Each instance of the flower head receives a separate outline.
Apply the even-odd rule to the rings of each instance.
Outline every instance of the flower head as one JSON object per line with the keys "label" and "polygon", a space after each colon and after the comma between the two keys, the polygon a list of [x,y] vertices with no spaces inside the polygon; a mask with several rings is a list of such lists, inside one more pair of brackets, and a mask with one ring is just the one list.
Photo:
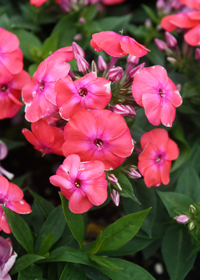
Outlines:
{"label": "flower head", "polygon": [[27,214],[31,212],[32,211],[28,203],[23,199],[24,195],[22,190],[16,185],[12,183],[9,182],[6,178],[1,175],[0,176],[0,230],[2,230],[6,233],[11,233],[11,230],[7,220],[4,212],[1,206],[2,205],[3,205],[15,212],[19,214]]}
{"label": "flower head", "polygon": [[170,139],[166,130],[162,129],[155,129],[149,132],[144,133],[141,139],[141,145],[143,152],[139,155],[139,159],[138,168],[140,172],[144,177],[144,181],[148,188],[152,186],[160,187],[161,183],[166,185],[170,182],[169,174],[171,167],[171,161],[176,159],[179,154],[179,150],[177,145],[174,141]]}
{"label": "flower head", "polygon": [[66,125],[64,131],[64,135],[65,141],[63,145],[63,152],[66,157],[73,153],[79,155],[82,161],[99,160],[103,162],[106,170],[114,169],[121,165],[125,161],[126,157],[130,156],[134,147],[131,135],[128,127],[123,117],[108,110],[93,110],[89,111],[79,112],[73,115],[72,117]]}
{"label": "flower head", "polygon": [[140,44],[134,39],[128,36],[123,36],[116,33],[112,31],[103,31],[105,32],[96,33],[92,35],[92,39],[90,43],[93,48],[97,51],[101,51],[103,50],[108,54],[115,57],[120,57],[125,56],[129,54],[136,56],[141,57],[147,54],[148,49],[144,46]]}
{"label": "flower head", "polygon": [[8,272],[11,268],[15,262],[17,255],[13,250],[12,244],[10,238],[4,239],[4,238],[0,236],[0,279],[3,280],[11,280],[11,278]]}
{"label": "flower head", "polygon": [[50,182],[55,186],[60,187],[62,193],[69,201],[69,209],[74,213],[83,213],[89,210],[94,205],[98,206],[105,202],[107,195],[107,182],[105,178],[105,174],[104,170],[105,168],[103,163],[99,161],[95,161],[81,162],[79,155],[71,154],[65,159],[63,163],[58,169],[56,175],[50,176]]}
{"label": "flower head", "polygon": [[175,118],[176,108],[182,104],[182,99],[174,83],[168,78],[166,70],[160,65],[144,68],[140,70],[135,74],[133,83],[132,88],[132,94],[136,102],[145,109],[145,114],[148,119],[150,123],[156,126],[162,122],[163,125],[171,127],[173,122]]}

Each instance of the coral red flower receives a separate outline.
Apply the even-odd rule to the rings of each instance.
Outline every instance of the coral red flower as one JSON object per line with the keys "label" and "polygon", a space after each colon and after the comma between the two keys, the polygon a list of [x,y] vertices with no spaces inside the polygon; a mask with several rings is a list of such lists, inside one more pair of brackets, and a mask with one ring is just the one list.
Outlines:
{"label": "coral red flower", "polygon": [[24,195],[22,190],[16,185],[12,183],[9,182],[6,178],[1,175],[0,176],[0,231],[2,230],[6,233],[11,233],[11,230],[7,220],[4,212],[1,206],[2,205],[3,205],[15,212],[19,214],[27,214],[31,212],[33,212],[32,211],[28,203],[23,199]]}
{"label": "coral red flower", "polygon": [[126,1],[127,0],[102,0],[103,4],[108,5],[113,5],[120,4]]}
{"label": "coral red flower", "polygon": [[31,128],[32,132],[25,128],[21,131],[27,140],[29,142],[33,145],[35,149],[45,154],[49,154],[52,153],[57,154],[62,156],[63,155],[62,150],[62,146],[64,142],[63,130],[59,128],[55,127],[51,127],[45,120],[38,120],[38,121],[31,124]]}
{"label": "coral red flower", "polygon": [[170,139],[166,130],[162,129],[155,129],[149,132],[144,133],[141,139],[141,145],[143,152],[139,156],[139,160],[138,167],[140,172],[144,177],[144,181],[148,188],[152,186],[160,187],[161,183],[166,185],[170,182],[169,174],[171,167],[171,161],[176,159],[179,154],[179,150],[177,145],[174,141]]}
{"label": "coral red flower", "polygon": [[49,0],[30,0],[30,4],[35,6],[38,7],[39,7],[44,4],[44,3],[48,1]]}
{"label": "coral red flower", "polygon": [[54,85],[56,81],[60,78],[64,78],[68,73],[71,66],[67,63],[63,63],[62,60],[57,62],[56,56],[52,59],[46,60],[41,63],[34,74],[31,82],[25,86],[22,90],[22,99],[26,106],[25,109],[25,116],[26,120],[30,122],[34,122],[42,118],[50,116],[58,110],[56,103],[56,95],[54,89]]}
{"label": "coral red flower", "polygon": [[0,120],[2,119],[9,118],[13,117],[20,109],[23,104],[19,100],[21,96],[21,90],[25,85],[29,83],[31,79],[29,75],[26,71],[22,70],[19,74],[17,74],[10,80],[5,80],[1,83],[0,84]]}
{"label": "coral red flower", "polygon": [[163,125],[171,127],[173,122],[175,118],[176,108],[182,104],[182,99],[174,83],[168,78],[166,70],[161,66],[158,65],[150,67],[144,68],[138,71],[135,75],[132,87],[132,94],[136,102],[145,109],[145,114],[148,119],[150,123],[156,126],[162,122]]}
{"label": "coral red flower", "polygon": [[105,32],[96,33],[92,35],[92,39],[90,43],[93,48],[97,51],[101,51],[103,50],[108,54],[115,57],[120,57],[125,56],[129,54],[136,56],[141,57],[147,54],[148,49],[144,46],[140,44],[134,39],[128,36],[123,36],[116,33],[112,31],[103,31]]}
{"label": "coral red flower", "polygon": [[0,83],[1,83],[5,80],[11,80],[13,77],[13,75],[17,74],[22,70],[23,66],[23,61],[22,63],[23,55],[19,47],[19,41],[16,35],[13,34],[2,28],[0,28]]}
{"label": "coral red flower", "polygon": [[74,113],[87,110],[88,109],[104,109],[109,102],[111,98],[110,81],[106,79],[96,76],[96,73],[92,72],[78,79],[74,82],[69,78],[67,77],[56,82],[54,89],[57,94],[56,100],[58,108],[59,108],[59,112],[62,118],[67,119],[71,118]]}
{"label": "coral red flower", "polygon": [[105,168],[103,163],[99,161],[80,162],[80,156],[72,154],[67,157],[64,161],[62,165],[57,169],[56,175],[50,177],[50,183],[61,188],[61,192],[69,201],[69,208],[72,212],[77,213],[83,213],[89,210],[94,205],[98,206],[105,202],[107,195],[107,182],[105,178],[105,174],[104,170]]}
{"label": "coral red flower", "polygon": [[179,0],[181,4],[182,4],[194,9],[195,10],[200,10],[200,1],[198,0]]}
{"label": "coral red flower", "polygon": [[110,111],[106,110],[94,110],[90,111],[79,112],[73,115],[69,122],[65,125],[64,134],[65,141],[63,145],[63,153],[66,157],[71,154],[78,154],[82,161],[97,160],[102,161],[105,165],[105,170],[114,169],[119,166],[125,161],[126,157],[130,156],[134,147],[134,146],[129,129],[123,117]]}

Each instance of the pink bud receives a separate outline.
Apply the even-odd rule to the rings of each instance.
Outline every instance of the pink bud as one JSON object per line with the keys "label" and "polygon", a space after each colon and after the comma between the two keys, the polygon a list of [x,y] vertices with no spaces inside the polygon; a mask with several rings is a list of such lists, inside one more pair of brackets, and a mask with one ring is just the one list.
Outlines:
{"label": "pink bud", "polygon": [[158,10],[159,8],[160,10],[164,8],[165,6],[165,1],[163,0],[157,0],[156,6]]}
{"label": "pink bud", "polygon": [[137,64],[139,63],[139,57],[131,55],[129,55],[127,59],[127,61],[128,63]]}
{"label": "pink bud", "polygon": [[10,180],[12,180],[14,178],[14,174],[8,171],[1,166],[0,167],[0,175],[4,175],[5,176]]}
{"label": "pink bud", "polygon": [[170,33],[167,31],[165,33],[165,37],[168,47],[172,47],[173,48],[177,45],[177,41],[175,37]]}
{"label": "pink bud", "polygon": [[85,22],[85,18],[81,17],[80,19],[79,17],[79,23],[80,23],[84,24]]}
{"label": "pink bud", "polygon": [[115,191],[117,190],[112,189],[110,195],[111,198],[113,202],[116,206],[119,206],[120,198],[119,192]]}
{"label": "pink bud", "polygon": [[148,18],[146,19],[144,24],[147,29],[150,29],[152,25],[152,23],[151,19]]}
{"label": "pink bud", "polygon": [[145,63],[146,62],[142,63],[137,66],[129,72],[129,76],[130,78],[134,78],[134,77],[138,70],[142,69],[143,67],[144,69]]}
{"label": "pink bud", "polygon": [[114,106],[113,111],[114,113],[124,116],[134,117],[136,114],[136,113],[133,107],[132,107],[128,105],[122,105],[118,104]]}
{"label": "pink bud", "polygon": [[160,51],[164,51],[167,47],[167,44],[163,41],[157,38],[155,38],[154,41],[157,47]]}
{"label": "pink bud", "polygon": [[196,48],[195,51],[195,56],[196,60],[200,61],[200,48]]}
{"label": "pink bud", "polygon": [[7,156],[8,152],[8,150],[6,144],[2,141],[0,139],[0,160],[2,160]]}
{"label": "pink bud", "polygon": [[85,73],[88,69],[89,71],[89,64],[83,57],[78,54],[76,55],[76,59],[79,71],[80,72]]}
{"label": "pink bud", "polygon": [[72,47],[75,58],[76,60],[76,56],[79,55],[84,58],[85,57],[85,53],[81,47],[75,42],[73,42],[72,45]]}
{"label": "pink bud", "polygon": [[6,239],[0,236],[0,264],[1,262],[0,269],[0,275],[2,280],[5,279],[11,279],[8,273],[8,272],[11,268],[15,262],[17,255],[13,250],[12,244],[10,238]]}
{"label": "pink bud", "polygon": [[79,33],[75,35],[73,39],[76,41],[80,41],[82,39],[82,35]]}
{"label": "pink bud", "polygon": [[126,170],[127,175],[131,178],[136,179],[141,178],[141,174],[134,169],[132,168],[130,168],[127,172]]}
{"label": "pink bud", "polygon": [[103,70],[107,69],[107,65],[105,61],[101,55],[99,55],[98,58],[97,63],[99,71],[105,71]]}
{"label": "pink bud", "polygon": [[185,224],[189,221],[189,217],[185,215],[181,215],[177,217],[176,220],[177,222],[181,224]]}
{"label": "pink bud", "polygon": [[177,60],[175,58],[171,57],[167,57],[167,59],[172,65],[176,65],[177,64]]}
{"label": "pink bud", "polygon": [[110,69],[108,75],[110,80],[116,82],[118,82],[123,76],[123,69],[121,67],[117,66],[117,67]]}
{"label": "pink bud", "polygon": [[176,86],[179,93],[181,90],[181,84],[177,84]]}
{"label": "pink bud", "polygon": [[119,183],[118,182],[118,181],[117,177],[113,174],[109,174],[107,177],[109,182],[115,184]]}

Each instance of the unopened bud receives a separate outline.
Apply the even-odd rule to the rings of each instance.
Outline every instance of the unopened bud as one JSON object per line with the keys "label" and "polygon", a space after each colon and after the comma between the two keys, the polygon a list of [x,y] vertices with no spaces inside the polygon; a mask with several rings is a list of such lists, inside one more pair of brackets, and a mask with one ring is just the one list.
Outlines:
{"label": "unopened bud", "polygon": [[181,224],[185,224],[188,223],[189,219],[189,217],[185,215],[181,215],[177,217],[175,217],[175,218],[177,222]]}
{"label": "unopened bud", "polygon": [[165,7],[165,1],[163,0],[157,0],[157,1],[156,5],[157,9],[161,10],[162,9]]}
{"label": "unopened bud", "polygon": [[2,160],[7,156],[8,152],[8,150],[6,144],[2,141],[0,139],[0,160]]}
{"label": "unopened bud", "polygon": [[151,25],[152,27],[152,23],[151,19],[147,18],[145,21],[144,25],[145,25],[147,29],[150,29]]}
{"label": "unopened bud", "polygon": [[118,182],[118,181],[117,177],[113,174],[109,174],[107,177],[108,181],[113,184],[119,183]]}
{"label": "unopened bud", "polygon": [[113,112],[122,116],[126,116],[133,117],[137,114],[136,113],[134,109],[134,108],[128,105],[122,105],[118,104],[113,107]]}
{"label": "unopened bud", "polygon": [[113,202],[116,206],[119,206],[120,198],[119,192],[118,192],[114,189],[112,189],[110,193],[110,196]]}
{"label": "unopened bud", "polygon": [[130,78],[134,78],[134,77],[137,72],[138,71],[143,68],[144,68],[145,64],[145,63],[146,62],[142,63],[137,66],[129,72],[129,76]]}
{"label": "unopened bud", "polygon": [[165,33],[165,37],[168,47],[174,48],[177,44],[177,40],[176,39],[172,34],[167,31]]}
{"label": "unopened bud", "polygon": [[181,84],[177,84],[176,86],[179,93],[181,90]]}
{"label": "unopened bud", "polygon": [[89,71],[89,63],[81,56],[77,54],[76,56],[76,60],[77,62],[79,72],[85,73],[88,69]]}
{"label": "unopened bud", "polygon": [[93,72],[97,73],[97,66],[95,61],[93,60],[91,64],[91,72]]}
{"label": "unopened bud", "polygon": [[197,210],[195,206],[191,204],[189,207],[189,212],[192,214],[196,214]]}
{"label": "unopened bud", "polygon": [[78,21],[80,21],[78,22],[84,24],[85,22],[85,18],[81,17],[81,19],[80,17]]}
{"label": "unopened bud", "polygon": [[123,76],[123,69],[121,67],[117,66],[117,67],[110,69],[108,75],[110,80],[116,82],[118,82]]}
{"label": "unopened bud", "polygon": [[1,166],[0,167],[0,175],[4,175],[5,176],[10,180],[12,180],[14,178],[14,174],[6,170]]}
{"label": "unopened bud", "polygon": [[131,178],[136,179],[141,178],[141,174],[134,169],[132,168],[130,168],[130,169],[126,171],[126,174]]}
{"label": "unopened bud", "polygon": [[129,55],[127,59],[127,61],[128,63],[137,64],[139,63],[139,57],[131,55]]}
{"label": "unopened bud", "polygon": [[195,225],[195,223],[193,222],[191,222],[188,224],[188,228],[190,231],[194,229]]}
{"label": "unopened bud", "polygon": [[167,47],[167,43],[157,38],[155,38],[154,41],[157,47],[160,51],[165,51],[165,50]]}
{"label": "unopened bud", "polygon": [[98,56],[97,64],[99,71],[105,71],[103,70],[107,69],[107,65],[105,61],[101,55]]}
{"label": "unopened bud", "polygon": [[176,65],[177,64],[177,60],[175,58],[171,57],[167,57],[167,59],[171,64]]}
{"label": "unopened bud", "polygon": [[195,51],[195,56],[196,60],[200,61],[200,48],[196,48]]}
{"label": "unopened bud", "polygon": [[85,57],[85,53],[81,47],[75,42],[73,42],[72,45],[72,47],[75,59],[76,59],[77,55],[79,55],[84,58]]}

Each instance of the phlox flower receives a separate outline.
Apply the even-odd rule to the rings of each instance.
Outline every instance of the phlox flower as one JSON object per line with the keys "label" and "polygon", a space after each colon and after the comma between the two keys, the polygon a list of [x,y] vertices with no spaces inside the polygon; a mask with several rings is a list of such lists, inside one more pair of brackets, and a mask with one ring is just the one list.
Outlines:
{"label": "phlox flower", "polygon": [[1,83],[5,80],[11,80],[13,77],[13,75],[17,74],[22,70],[23,66],[23,61],[22,63],[23,55],[19,47],[19,41],[17,37],[17,36],[6,30],[2,28],[0,28],[0,83]]}
{"label": "phlox flower", "polygon": [[63,145],[63,153],[66,157],[71,154],[78,154],[82,161],[99,160],[103,162],[106,170],[114,169],[121,165],[125,161],[126,157],[130,156],[134,147],[131,135],[128,127],[123,117],[108,110],[92,110],[90,111],[84,111],[76,113],[72,117],[66,125],[64,131],[64,135],[65,141]]}
{"label": "phlox flower", "polygon": [[15,262],[17,256],[16,252],[13,252],[13,247],[10,238],[4,239],[4,238],[0,236],[0,279],[3,280],[11,280],[11,278],[8,272],[11,268]]}
{"label": "phlox flower", "polygon": [[30,4],[36,6],[34,7],[39,7],[44,4],[44,3],[48,1],[49,0],[30,0]]}
{"label": "phlox flower", "polygon": [[147,54],[148,49],[144,46],[140,44],[134,39],[128,36],[123,36],[116,33],[112,31],[105,31],[97,33],[96,33],[92,35],[92,39],[90,43],[91,47],[95,49],[97,51],[101,51],[103,50],[108,54],[115,57],[120,57],[125,56],[129,54],[136,56],[141,57]]}
{"label": "phlox flower", "polygon": [[33,145],[35,149],[45,154],[49,154],[52,153],[57,154],[62,156],[63,155],[62,150],[62,145],[64,142],[63,130],[60,128],[55,127],[51,127],[45,120],[38,120],[38,121],[31,124],[31,128],[32,132],[25,128],[21,131],[27,140],[29,142]]}
{"label": "phlox flower", "polygon": [[19,74],[17,74],[10,79],[12,80],[5,80],[0,83],[0,120],[2,119],[9,118],[13,117],[20,109],[23,104],[19,100],[21,96],[21,90],[25,85],[29,83],[31,79],[29,75],[26,71],[22,70]]}
{"label": "phlox flower", "polygon": [[105,178],[105,174],[104,170],[105,168],[103,163],[99,161],[93,161],[81,162],[79,155],[71,154],[65,159],[63,163],[58,169],[56,175],[50,176],[50,182],[55,186],[60,187],[62,193],[69,201],[69,209],[74,213],[83,213],[89,210],[94,205],[98,206],[105,202],[107,195],[107,182]]}
{"label": "phlox flower", "polygon": [[120,4],[126,1],[127,0],[102,0],[103,4],[106,5],[113,5]]}
{"label": "phlox flower", "polygon": [[96,73],[92,72],[78,79],[73,82],[69,76],[56,82],[54,89],[57,95],[56,98],[57,105],[59,109],[60,116],[64,119],[69,119],[74,113],[87,110],[88,109],[104,109],[109,102],[111,98],[110,81],[101,77],[97,77]]}
{"label": "phlox flower", "polygon": [[179,0],[181,4],[182,4],[194,9],[195,10],[200,10],[200,1],[198,0]]}
{"label": "phlox flower", "polygon": [[133,97],[137,103],[145,109],[145,114],[151,124],[157,126],[161,123],[166,126],[171,127],[174,120],[176,112],[176,108],[182,104],[182,99],[174,83],[169,79],[167,75],[167,71],[160,65],[149,67],[141,69],[135,74],[132,86],[132,93]]}
{"label": "phlox flower", "polygon": [[161,183],[167,185],[170,180],[169,175],[171,167],[171,161],[176,159],[179,154],[179,150],[177,145],[174,141],[170,139],[166,130],[158,128],[146,133],[144,133],[141,139],[141,145],[143,152],[139,155],[139,159],[138,168],[140,172],[144,177],[144,181],[148,188],[152,186],[160,187]]}
{"label": "phlox flower", "polygon": [[25,116],[26,120],[30,122],[34,122],[42,118],[50,116],[58,110],[56,103],[56,95],[54,89],[54,85],[56,81],[60,78],[64,78],[68,73],[71,66],[67,63],[63,63],[63,61],[56,61],[57,56],[52,59],[46,60],[41,63],[40,64],[37,69],[33,76],[32,81],[28,84],[22,89],[22,99],[25,104]]}
{"label": "phlox flower", "polygon": [[2,205],[3,205],[15,212],[19,214],[27,214],[31,212],[33,212],[32,211],[28,203],[23,199],[24,195],[22,190],[15,184],[9,182],[6,178],[1,175],[0,176],[0,231],[2,230],[7,234],[11,233],[11,230],[7,220],[4,212],[1,206]]}

